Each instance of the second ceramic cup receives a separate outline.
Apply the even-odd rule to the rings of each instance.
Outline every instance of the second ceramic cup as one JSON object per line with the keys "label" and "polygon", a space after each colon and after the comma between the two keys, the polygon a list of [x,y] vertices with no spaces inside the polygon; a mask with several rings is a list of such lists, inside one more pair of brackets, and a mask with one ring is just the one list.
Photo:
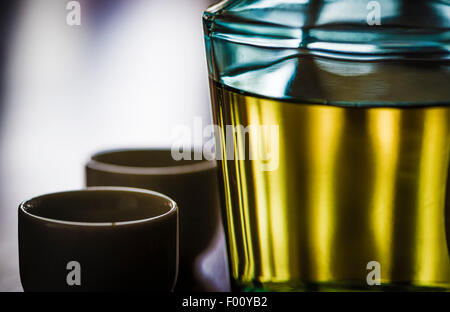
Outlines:
{"label": "second ceramic cup", "polygon": [[[222,229],[220,218],[220,206],[217,181],[217,166],[215,161],[201,160],[183,160],[177,161],[172,158],[170,149],[165,150],[151,149],[136,149],[132,150],[119,150],[102,152],[93,156],[86,166],[86,180],[87,186],[124,186],[148,189],[168,195],[175,200],[179,208],[180,256],[178,280],[175,291],[205,291],[218,290],[211,286],[198,269],[199,256],[208,252],[220,236]],[[224,272],[217,272],[218,277],[225,276]],[[225,271],[225,264],[218,269]],[[220,239],[218,244],[225,244]]]}

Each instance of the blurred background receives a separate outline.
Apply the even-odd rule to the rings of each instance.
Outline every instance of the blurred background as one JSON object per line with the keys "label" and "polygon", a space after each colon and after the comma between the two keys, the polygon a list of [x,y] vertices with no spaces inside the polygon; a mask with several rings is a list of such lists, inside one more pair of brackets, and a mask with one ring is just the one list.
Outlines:
{"label": "blurred background", "polygon": [[[195,116],[210,122],[209,98],[201,19],[202,11],[215,1],[196,0],[81,0],[81,26],[69,26],[66,22],[68,0],[8,0],[0,4],[0,73],[1,77],[0,102],[0,291],[21,291],[18,264],[17,237],[17,207],[21,201],[45,193],[81,188],[84,184],[83,166],[91,154],[99,150],[121,147],[169,147],[173,139],[173,125],[193,126]],[[215,260],[210,260],[204,269],[214,278]],[[217,249],[216,254],[222,257],[224,251]]]}

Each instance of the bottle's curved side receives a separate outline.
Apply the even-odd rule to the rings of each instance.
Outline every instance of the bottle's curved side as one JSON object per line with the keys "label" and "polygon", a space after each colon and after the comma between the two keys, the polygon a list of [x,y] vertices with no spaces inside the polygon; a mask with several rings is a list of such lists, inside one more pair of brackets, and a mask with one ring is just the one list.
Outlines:
{"label": "bottle's curved side", "polygon": [[[366,19],[368,10],[364,1],[225,1],[203,15],[214,119],[220,130],[223,203],[228,237],[230,272],[238,290],[450,290],[450,257],[447,246],[445,204],[450,152],[450,82],[449,40],[450,6],[442,1],[418,1],[408,7],[407,1],[377,1],[382,7],[382,25],[369,25]],[[380,285],[369,285],[366,280],[369,262],[381,264]]]}

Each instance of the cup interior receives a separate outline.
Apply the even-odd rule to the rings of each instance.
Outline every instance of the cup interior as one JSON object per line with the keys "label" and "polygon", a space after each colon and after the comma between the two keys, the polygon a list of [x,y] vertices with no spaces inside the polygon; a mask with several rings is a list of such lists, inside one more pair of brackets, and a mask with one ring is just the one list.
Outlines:
{"label": "cup interior", "polygon": [[186,159],[176,160],[172,157],[170,149],[166,150],[149,149],[147,150],[144,149],[140,150],[138,149],[134,150],[121,150],[102,152],[97,154],[92,157],[92,160],[106,164],[128,167],[149,168],[172,167],[177,166],[191,165],[206,162],[203,160],[195,160],[192,152],[191,155],[190,160]]}
{"label": "cup interior", "polygon": [[176,208],[176,204],[169,198],[161,194],[155,192],[122,188],[97,188],[84,190],[51,194],[34,198],[22,204],[21,208],[26,213],[33,216],[48,219],[55,221],[71,222],[94,223],[136,222],[160,217],[171,212]]}

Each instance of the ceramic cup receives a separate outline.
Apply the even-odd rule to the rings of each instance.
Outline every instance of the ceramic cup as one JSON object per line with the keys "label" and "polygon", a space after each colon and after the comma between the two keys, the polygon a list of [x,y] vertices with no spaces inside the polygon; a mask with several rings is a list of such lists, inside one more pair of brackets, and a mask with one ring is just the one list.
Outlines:
{"label": "ceramic cup", "polygon": [[101,152],[91,157],[86,166],[86,176],[87,186],[124,186],[148,189],[166,194],[175,200],[179,208],[180,232],[180,261],[178,282],[174,291],[223,291],[227,281],[225,260],[221,258],[224,253],[218,253],[217,259],[213,260],[215,266],[213,270],[215,275],[214,280],[207,279],[202,271],[202,259],[206,258],[208,252],[214,244],[218,244],[218,249],[226,249],[223,237],[223,231],[220,218],[220,208],[216,162],[207,160],[174,160],[169,149],[134,149],[130,150],[118,150]]}
{"label": "ceramic cup", "polygon": [[177,276],[178,260],[178,209],[176,203],[168,197],[152,191],[118,187],[100,187],[83,190],[50,194],[34,198],[24,202],[19,207],[19,256],[21,281],[24,291],[137,291],[173,291]]}

